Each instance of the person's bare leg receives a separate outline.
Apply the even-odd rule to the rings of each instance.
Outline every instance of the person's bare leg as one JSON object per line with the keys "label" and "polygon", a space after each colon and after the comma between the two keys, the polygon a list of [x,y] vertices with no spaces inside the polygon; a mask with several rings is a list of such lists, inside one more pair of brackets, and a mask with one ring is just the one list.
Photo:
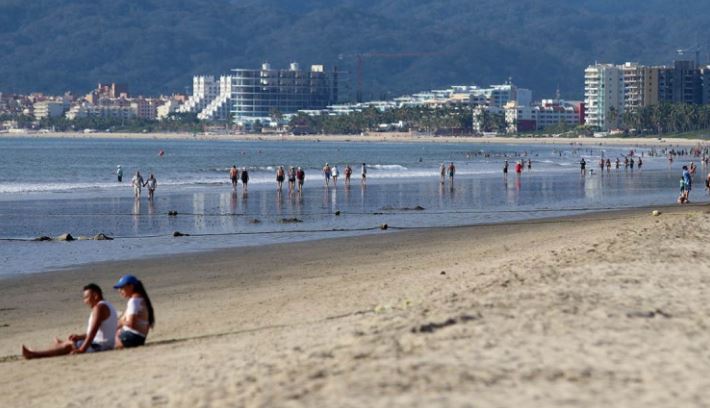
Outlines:
{"label": "person's bare leg", "polygon": [[70,354],[73,349],[72,343],[68,341],[59,344],[52,348],[45,350],[35,351],[28,348],[24,345],[22,345],[22,354],[26,359],[30,359],[52,357],[66,355]]}

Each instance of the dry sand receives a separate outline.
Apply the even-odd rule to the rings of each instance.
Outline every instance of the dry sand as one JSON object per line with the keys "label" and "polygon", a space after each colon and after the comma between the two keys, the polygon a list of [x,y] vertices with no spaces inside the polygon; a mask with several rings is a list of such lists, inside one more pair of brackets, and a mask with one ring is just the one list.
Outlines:
{"label": "dry sand", "polygon": [[127,133],[123,132],[107,133],[103,132],[89,133],[63,132],[52,132],[48,133],[29,133],[25,134],[9,133],[1,133],[0,137],[57,138],[98,139],[125,139],[182,140],[217,141],[320,141],[353,142],[420,143],[422,142],[443,143],[521,144],[554,144],[599,145],[647,146],[694,146],[708,142],[704,140],[676,138],[617,138],[613,137],[597,138],[520,137],[508,137],[440,136],[422,135],[405,132],[394,132],[370,133],[363,135],[304,135],[296,136],[288,134],[259,134],[173,133]]}
{"label": "dry sand", "polygon": [[[221,251],[205,254],[108,264],[0,281],[0,355],[6,356],[0,363],[0,407],[100,407],[312,406],[317,407],[467,406],[483,407],[632,406],[655,407],[706,405],[710,386],[710,256],[707,250],[710,233],[710,215],[706,207],[666,208],[660,217],[651,216],[648,209],[523,223],[385,233],[363,237]],[[108,298],[121,309],[124,305],[109,287],[120,274],[132,271],[144,280],[156,306],[157,325],[145,348],[29,361],[17,359],[21,342],[38,348],[57,336],[83,331],[88,313],[80,298],[80,286],[93,280],[109,291]]]}

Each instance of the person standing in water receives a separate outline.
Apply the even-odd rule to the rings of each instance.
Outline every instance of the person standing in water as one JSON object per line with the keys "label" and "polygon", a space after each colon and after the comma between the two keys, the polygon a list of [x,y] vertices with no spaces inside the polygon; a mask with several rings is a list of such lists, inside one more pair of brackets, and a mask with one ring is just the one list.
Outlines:
{"label": "person standing in water", "polygon": [[339,173],[338,169],[336,165],[334,165],[331,170],[332,180],[333,178],[333,183],[334,187],[337,187],[337,179],[339,175]]}
{"label": "person standing in water", "polygon": [[133,178],[131,180],[135,198],[140,198],[142,186],[144,185],[144,180],[141,175],[139,171],[137,171]]}
{"label": "person standing in water", "polygon": [[116,176],[117,176],[117,180],[120,184],[122,181],[123,175],[123,171],[121,165],[117,165]]}
{"label": "person standing in water", "polygon": [[229,172],[229,176],[232,184],[233,190],[236,191],[237,189],[239,172],[236,166],[237,165],[233,165]]}
{"label": "person standing in water", "polygon": [[446,172],[446,168],[445,163],[442,162],[440,166],[439,173],[440,171],[440,183],[443,184],[445,183]]}
{"label": "person standing in water", "polygon": [[363,161],[361,168],[361,184],[366,184],[367,170],[366,162],[365,164]]}
{"label": "person standing in water", "polygon": [[348,187],[350,185],[350,181],[352,173],[352,169],[349,164],[346,164],[344,172],[345,172],[345,183]]}
{"label": "person standing in water", "polygon": [[503,168],[503,172],[504,176],[507,176],[508,172],[509,164],[508,160],[505,160]]}
{"label": "person standing in water", "polygon": [[290,193],[294,192],[295,187],[296,177],[296,172],[293,166],[290,166],[288,172],[289,192]]}
{"label": "person standing in water", "polygon": [[329,187],[331,176],[331,169],[328,163],[325,163],[325,165],[322,170],[324,177],[324,182],[326,187]]}
{"label": "person standing in water", "polygon": [[305,171],[300,167],[299,166],[296,172],[296,176],[298,183],[298,193],[302,193],[303,186],[305,178]]}
{"label": "person standing in water", "polygon": [[455,172],[456,171],[455,166],[453,162],[450,162],[450,163],[447,169],[449,178],[449,182],[453,185]]}
{"label": "person standing in water", "polygon": [[527,164],[527,169],[530,170],[531,170],[532,163],[531,159],[528,159]]}
{"label": "person standing in water", "polygon": [[607,158],[606,161],[606,165],[607,173],[609,173],[611,168],[611,162],[609,158]]}
{"label": "person standing in water", "polygon": [[280,192],[282,189],[283,182],[285,178],[285,172],[283,166],[279,166],[276,171],[277,190]]}
{"label": "person standing in water", "polygon": [[157,181],[153,173],[151,173],[147,181],[145,182],[144,187],[147,187],[149,195],[148,200],[152,201],[154,197],[154,193],[157,186]]}
{"label": "person standing in water", "polygon": [[243,193],[247,193],[248,189],[249,175],[246,167],[243,167],[242,171],[241,172],[241,179],[243,186]]}
{"label": "person standing in water", "polygon": [[584,158],[582,156],[582,158],[580,161],[580,169],[581,175],[586,175],[586,162]]}
{"label": "person standing in water", "polygon": [[690,172],[689,171],[687,166],[683,166],[682,171],[683,169],[682,176],[682,177],[684,185],[684,194],[683,198],[685,203],[689,203],[689,194],[692,188],[692,177]]}

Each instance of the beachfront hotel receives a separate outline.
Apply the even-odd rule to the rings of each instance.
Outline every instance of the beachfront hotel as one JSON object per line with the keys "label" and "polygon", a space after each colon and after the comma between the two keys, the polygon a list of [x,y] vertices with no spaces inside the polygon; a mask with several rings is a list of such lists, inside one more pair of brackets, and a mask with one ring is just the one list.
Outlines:
{"label": "beachfront hotel", "polygon": [[291,63],[288,69],[274,69],[267,62],[258,69],[232,69],[232,111],[234,122],[239,125],[254,123],[258,120],[263,122],[269,121],[272,114],[277,111],[283,114],[289,114],[296,113],[300,110],[313,110],[324,109],[338,101],[339,74],[336,67],[331,72],[327,72],[323,65],[312,65],[309,70],[302,70],[297,63]]}
{"label": "beachfront hotel", "polygon": [[623,111],[624,90],[623,85],[623,73],[620,67],[609,64],[598,64],[588,67],[585,71],[585,97],[584,101],[586,110],[585,117],[585,121],[587,125],[607,129],[612,125],[612,112],[616,112],[616,115],[621,115]]}
{"label": "beachfront hotel", "polygon": [[626,112],[665,102],[671,103],[704,104],[710,103],[710,67],[700,67],[696,61],[674,61],[673,66],[647,66],[629,62],[622,65],[604,64],[596,64],[588,67],[585,71],[585,88],[586,124],[606,130],[616,126],[616,122]]}

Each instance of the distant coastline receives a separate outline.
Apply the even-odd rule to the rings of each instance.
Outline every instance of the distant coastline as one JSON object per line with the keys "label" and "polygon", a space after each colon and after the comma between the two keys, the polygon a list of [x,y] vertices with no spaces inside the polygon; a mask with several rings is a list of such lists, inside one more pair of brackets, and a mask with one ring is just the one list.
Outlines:
{"label": "distant coastline", "polygon": [[640,146],[681,145],[690,146],[709,142],[701,139],[652,137],[618,138],[613,137],[595,138],[526,137],[494,136],[475,137],[471,136],[441,136],[419,135],[402,132],[370,133],[365,135],[322,135],[258,134],[214,134],[166,132],[162,133],[136,133],[120,132],[110,133],[98,132],[92,133],[70,132],[28,132],[26,133],[0,133],[0,138],[16,138],[20,137],[35,138],[66,138],[89,139],[126,139],[147,140],[151,139],[166,140],[225,141],[281,141],[290,142],[299,141],[322,142],[356,142],[371,143],[375,142],[394,143],[471,143],[494,144],[566,144],[589,145],[636,145]]}

